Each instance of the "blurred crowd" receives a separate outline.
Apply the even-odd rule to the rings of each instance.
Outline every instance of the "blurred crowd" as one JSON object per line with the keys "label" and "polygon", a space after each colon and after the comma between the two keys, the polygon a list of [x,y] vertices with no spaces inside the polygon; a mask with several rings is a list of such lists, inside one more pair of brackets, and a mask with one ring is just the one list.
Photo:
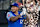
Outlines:
{"label": "blurred crowd", "polygon": [[[22,3],[19,2],[19,0],[16,0],[16,1],[19,4],[19,7],[22,7],[24,5],[26,7],[28,11],[30,10],[30,11],[39,10],[40,11],[40,0],[36,0],[36,2],[35,2],[35,0],[22,0]],[[24,1],[24,4],[23,4],[23,1]],[[36,3],[37,2],[37,3]]]}

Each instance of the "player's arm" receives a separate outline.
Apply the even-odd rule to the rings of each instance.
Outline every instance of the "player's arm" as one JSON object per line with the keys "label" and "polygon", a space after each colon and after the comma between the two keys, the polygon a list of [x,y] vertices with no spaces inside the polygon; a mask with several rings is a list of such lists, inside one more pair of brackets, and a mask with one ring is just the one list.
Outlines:
{"label": "player's arm", "polygon": [[10,21],[15,21],[19,19],[20,15],[16,15],[18,16],[12,17],[11,16]]}
{"label": "player's arm", "polygon": [[12,16],[14,15],[10,13],[10,12],[8,12],[6,17],[8,17],[6,18],[10,21],[15,21],[19,19],[20,15],[14,16]]}

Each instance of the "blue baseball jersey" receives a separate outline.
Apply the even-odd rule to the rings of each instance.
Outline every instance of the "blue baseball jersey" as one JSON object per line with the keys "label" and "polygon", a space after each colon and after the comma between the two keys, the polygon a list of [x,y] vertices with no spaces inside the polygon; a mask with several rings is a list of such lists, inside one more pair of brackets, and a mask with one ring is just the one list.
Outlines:
{"label": "blue baseball jersey", "polygon": [[[19,18],[19,19],[14,22],[10,21],[10,18],[13,17],[18,16],[16,15],[11,11],[9,13],[8,11],[6,18],[7,16],[8,26],[9,27],[23,27],[23,18],[24,20],[23,16]],[[21,13],[19,12],[18,12],[19,14]]]}

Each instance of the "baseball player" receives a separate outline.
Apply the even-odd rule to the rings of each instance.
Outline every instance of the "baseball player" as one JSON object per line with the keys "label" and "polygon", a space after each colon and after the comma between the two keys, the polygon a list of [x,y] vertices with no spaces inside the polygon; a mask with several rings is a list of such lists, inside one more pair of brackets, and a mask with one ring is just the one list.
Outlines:
{"label": "baseball player", "polygon": [[6,15],[8,22],[8,27],[23,27],[23,19],[26,19],[22,16],[21,15],[19,11],[18,12],[19,8],[19,7],[17,3],[12,3],[11,7],[11,11],[7,12],[7,15]]}

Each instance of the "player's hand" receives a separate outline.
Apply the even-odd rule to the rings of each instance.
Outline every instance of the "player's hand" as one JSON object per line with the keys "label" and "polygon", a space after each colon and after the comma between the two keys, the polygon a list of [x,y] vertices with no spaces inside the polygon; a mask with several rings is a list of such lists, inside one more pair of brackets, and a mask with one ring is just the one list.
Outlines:
{"label": "player's hand", "polygon": [[26,12],[26,8],[22,8],[23,12]]}
{"label": "player's hand", "polygon": [[22,8],[23,10],[20,14],[21,16],[26,14],[26,8]]}
{"label": "player's hand", "polygon": [[25,16],[26,12],[26,8],[22,8],[23,9],[23,13]]}
{"label": "player's hand", "polygon": [[20,15],[21,17],[23,14],[23,12],[21,12]]}

